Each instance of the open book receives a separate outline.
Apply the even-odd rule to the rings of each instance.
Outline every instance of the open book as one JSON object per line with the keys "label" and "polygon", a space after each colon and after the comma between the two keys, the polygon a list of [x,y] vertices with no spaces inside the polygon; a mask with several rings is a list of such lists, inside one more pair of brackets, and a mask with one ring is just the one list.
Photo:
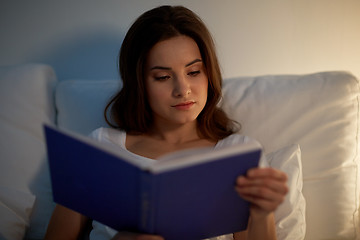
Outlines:
{"label": "open book", "polygon": [[44,126],[45,130],[54,201],[59,204],[69,208],[120,231],[128,231],[148,233],[161,235],[167,239],[174,240],[179,239],[196,240],[246,230],[249,214],[249,203],[240,198],[234,189],[234,185],[236,177],[243,174],[250,168],[257,167],[261,154],[261,150],[258,145],[251,143],[217,149],[210,148],[195,150],[182,151],[145,165],[128,152],[114,146],[98,142],[93,139],[58,129],[54,127]]}

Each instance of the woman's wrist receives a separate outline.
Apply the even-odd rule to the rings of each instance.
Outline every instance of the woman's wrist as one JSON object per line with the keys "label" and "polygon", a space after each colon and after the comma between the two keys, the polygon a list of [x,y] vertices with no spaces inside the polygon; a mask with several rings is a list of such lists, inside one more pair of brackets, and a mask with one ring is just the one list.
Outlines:
{"label": "woman's wrist", "polygon": [[269,239],[274,240],[276,239],[275,220],[273,212],[269,212],[265,213],[265,212],[260,213],[258,212],[254,212],[254,213],[250,215],[250,219],[248,229],[248,239],[256,240],[257,239]]}
{"label": "woman's wrist", "polygon": [[268,220],[274,217],[274,213],[271,211],[266,211],[261,209],[256,206],[251,206],[250,211],[250,218],[256,221],[263,221]]}

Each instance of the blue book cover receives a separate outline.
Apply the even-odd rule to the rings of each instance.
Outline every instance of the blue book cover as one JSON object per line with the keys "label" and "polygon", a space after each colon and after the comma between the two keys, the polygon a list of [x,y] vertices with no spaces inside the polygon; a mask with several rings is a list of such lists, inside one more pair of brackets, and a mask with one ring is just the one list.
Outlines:
{"label": "blue book cover", "polygon": [[243,174],[250,168],[257,167],[261,154],[261,149],[255,144],[246,144],[214,150],[210,148],[184,151],[170,155],[151,164],[144,164],[119,148],[97,142],[92,139],[45,125],[45,132],[53,193],[54,201],[59,204],[74,210],[117,230],[158,234],[169,240],[192,239],[197,240],[245,230],[247,226],[249,215],[249,203],[239,197],[234,188],[236,177]]}

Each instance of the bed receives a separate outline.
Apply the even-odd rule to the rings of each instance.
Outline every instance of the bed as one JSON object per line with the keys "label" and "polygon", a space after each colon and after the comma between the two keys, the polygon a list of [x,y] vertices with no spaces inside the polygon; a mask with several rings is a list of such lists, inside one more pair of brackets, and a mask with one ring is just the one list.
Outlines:
{"label": "bed", "polygon": [[[279,168],[288,173],[291,190],[277,216],[278,239],[297,239],[292,237],[305,235],[305,239],[315,240],[330,239],[360,239],[359,203],[360,199],[359,146],[359,82],[350,72],[334,71],[295,75],[278,75],[239,77],[224,80],[223,90],[224,94],[221,104],[230,117],[242,124],[241,133],[257,139],[263,146],[266,154],[273,167]],[[87,135],[95,128],[106,125],[102,113],[104,106],[114,92],[121,87],[119,80],[113,79],[88,80],[84,79],[66,79],[58,82],[54,69],[50,65],[29,63],[20,65],[0,67],[0,239],[42,239],[54,206],[52,199],[50,181],[42,125],[46,123]]]}

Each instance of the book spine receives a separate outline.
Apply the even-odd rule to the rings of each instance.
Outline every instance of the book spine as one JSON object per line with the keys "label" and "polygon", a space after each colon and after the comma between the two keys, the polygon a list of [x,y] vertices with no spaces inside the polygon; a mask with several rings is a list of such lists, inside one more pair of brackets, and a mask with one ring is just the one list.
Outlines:
{"label": "book spine", "polygon": [[155,216],[154,218],[155,210],[155,195],[154,193],[155,189],[153,175],[148,172],[142,172],[140,182],[140,219],[139,217],[140,222],[139,227],[140,225],[140,231],[148,233],[152,233],[154,232],[155,222]]}

